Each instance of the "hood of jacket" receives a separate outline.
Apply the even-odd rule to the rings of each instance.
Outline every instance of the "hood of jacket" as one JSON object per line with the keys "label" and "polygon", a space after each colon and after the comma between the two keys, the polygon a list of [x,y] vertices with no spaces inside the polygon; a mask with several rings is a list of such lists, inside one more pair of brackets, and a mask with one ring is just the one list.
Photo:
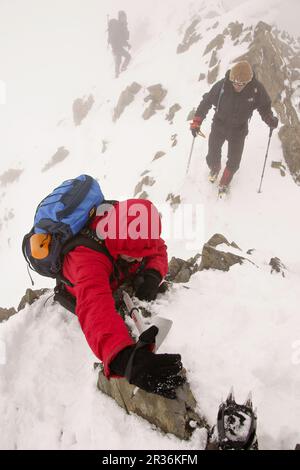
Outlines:
{"label": "hood of jacket", "polygon": [[161,223],[160,216],[157,209],[151,201],[143,199],[129,199],[124,201],[118,202],[113,206],[102,216],[96,216],[90,227],[95,229],[98,237],[105,240],[106,247],[110,253],[115,259],[120,255],[125,255],[136,258],[151,256],[156,254],[161,244],[160,233],[161,235]]}

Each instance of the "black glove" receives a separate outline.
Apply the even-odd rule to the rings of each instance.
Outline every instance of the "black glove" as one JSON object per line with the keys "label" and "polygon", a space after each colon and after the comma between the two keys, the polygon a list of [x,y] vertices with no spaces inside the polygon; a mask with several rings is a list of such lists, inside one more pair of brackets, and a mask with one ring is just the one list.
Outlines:
{"label": "black glove", "polygon": [[135,295],[141,300],[145,300],[148,301],[155,300],[158,292],[160,283],[161,283],[162,277],[159,272],[154,269],[149,269],[144,271],[143,276],[143,280],[136,289]]}
{"label": "black glove", "polygon": [[190,129],[193,136],[194,137],[196,137],[198,134],[200,130],[200,127],[202,122],[202,118],[199,116],[195,116],[193,120],[190,125]]}
{"label": "black glove", "polygon": [[276,129],[278,126],[278,122],[279,122],[277,117],[272,114],[269,114],[265,119],[265,121],[270,128],[271,129]]}
{"label": "black glove", "polygon": [[153,344],[158,330],[157,326],[153,326],[141,334],[137,344],[126,348],[119,352],[117,356],[110,362],[110,369],[112,373],[121,376],[125,376],[129,382],[148,392],[160,395],[166,398],[172,399],[176,399],[176,389],[185,382],[185,378],[177,374],[182,370],[181,356],[178,354],[154,354],[148,350],[149,344]]}

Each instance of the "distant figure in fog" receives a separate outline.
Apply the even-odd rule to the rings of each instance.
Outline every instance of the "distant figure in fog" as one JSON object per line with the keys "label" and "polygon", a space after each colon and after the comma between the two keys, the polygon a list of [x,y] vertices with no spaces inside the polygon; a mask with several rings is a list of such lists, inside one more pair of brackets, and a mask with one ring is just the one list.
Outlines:
{"label": "distant figure in fog", "polygon": [[[115,63],[115,76],[117,79],[121,71],[125,71],[131,59],[131,56],[128,51],[131,47],[128,41],[129,39],[129,32],[127,24],[127,17],[125,11],[118,11],[118,19],[113,19],[109,20],[108,25],[108,42],[111,46],[114,57]],[[124,60],[122,64],[122,57]]]}

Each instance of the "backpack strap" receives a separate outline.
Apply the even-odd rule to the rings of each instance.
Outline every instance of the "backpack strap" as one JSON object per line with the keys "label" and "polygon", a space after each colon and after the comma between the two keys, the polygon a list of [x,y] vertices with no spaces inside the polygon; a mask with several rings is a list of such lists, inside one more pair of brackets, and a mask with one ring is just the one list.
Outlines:
{"label": "backpack strap", "polygon": [[[98,238],[95,231],[87,227],[80,231],[80,233],[67,242],[65,244],[62,249],[62,256],[64,256],[78,246],[83,246],[104,254],[109,258],[112,263],[113,267],[112,279],[119,279],[119,272],[117,264],[114,259],[105,246],[104,241]],[[60,273],[56,278],[56,283],[54,299],[56,301],[65,308],[75,314],[76,304],[76,298],[64,287],[67,285],[74,288],[74,285]]]}
{"label": "backpack strap", "polygon": [[224,92],[225,84],[225,80],[224,80],[218,96],[217,106],[216,107],[216,112],[215,110],[216,114],[219,110],[221,99]]}

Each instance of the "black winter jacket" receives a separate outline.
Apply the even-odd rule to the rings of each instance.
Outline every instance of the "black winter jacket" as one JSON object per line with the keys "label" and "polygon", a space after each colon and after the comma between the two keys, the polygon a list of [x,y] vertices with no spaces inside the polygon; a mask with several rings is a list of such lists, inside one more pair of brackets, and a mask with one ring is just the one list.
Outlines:
{"label": "black winter jacket", "polygon": [[223,79],[217,82],[208,93],[204,94],[203,98],[197,109],[195,115],[200,117],[203,120],[212,106],[216,107],[213,119],[214,124],[222,126],[226,130],[235,130],[248,131],[248,121],[251,117],[254,110],[257,109],[265,123],[266,118],[272,114],[271,105],[271,100],[263,85],[254,77],[240,93],[235,91],[232,84],[229,79],[229,70]]}

